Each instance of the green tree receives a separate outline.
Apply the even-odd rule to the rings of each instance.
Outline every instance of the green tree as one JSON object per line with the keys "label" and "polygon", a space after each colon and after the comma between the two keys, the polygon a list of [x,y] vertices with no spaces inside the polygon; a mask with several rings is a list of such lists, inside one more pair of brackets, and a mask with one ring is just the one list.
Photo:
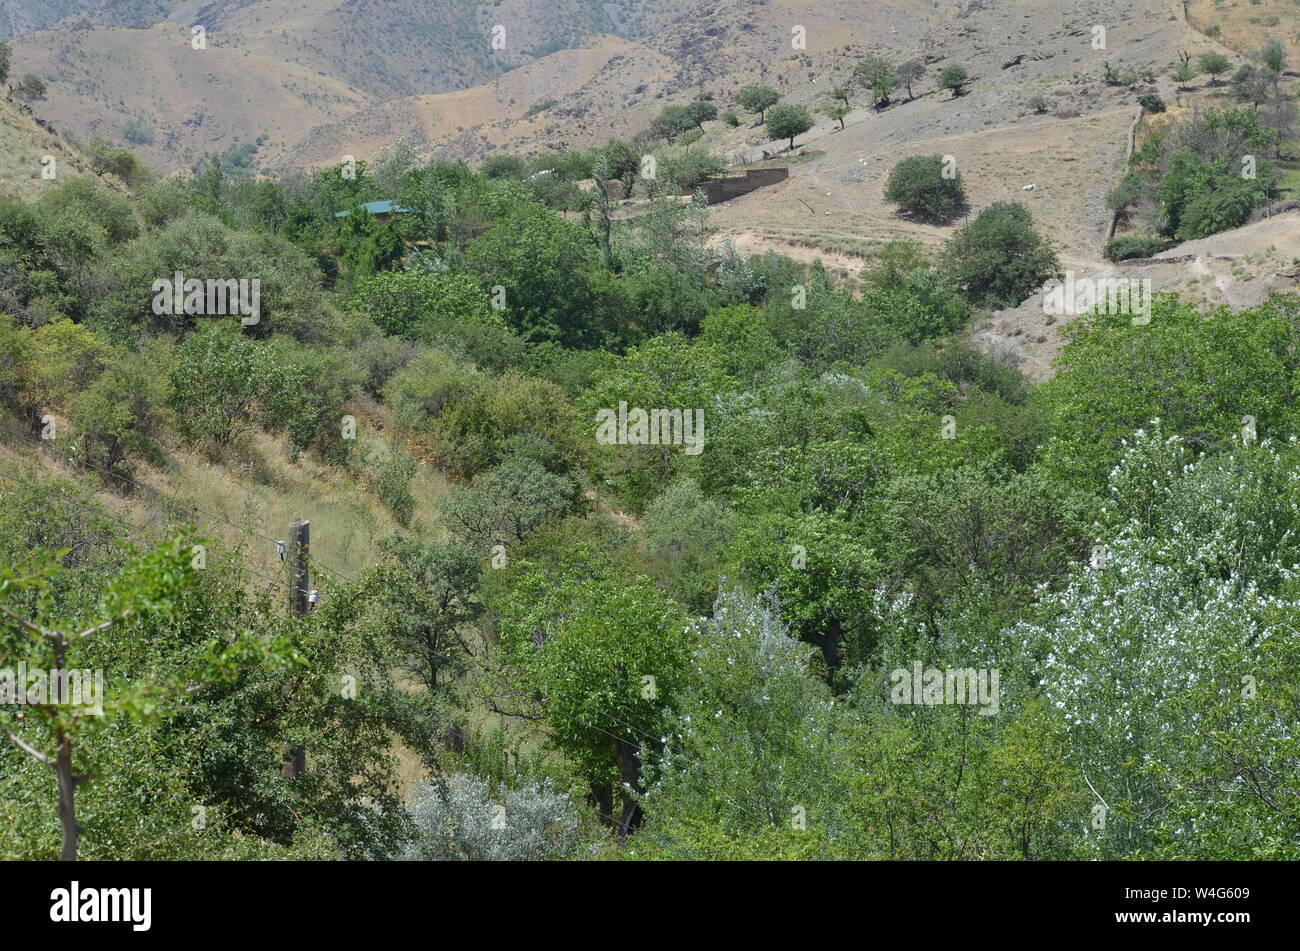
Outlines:
{"label": "green tree", "polygon": [[1250,416],[1261,435],[1285,436],[1295,424],[1287,392],[1296,370],[1295,300],[1282,296],[1237,313],[1222,311],[1207,321],[1193,305],[1162,294],[1156,298],[1149,323],[1134,325],[1129,314],[1098,314],[1072,322],[1056,375],[1043,392],[1053,417],[1053,438],[1047,449],[1047,459],[1058,473],[1097,484],[1121,456],[1126,439],[1158,417],[1168,432],[1180,434],[1193,446],[1224,450],[1241,430],[1243,416]]}
{"label": "green tree", "polygon": [[719,570],[718,566],[735,530],[736,516],[724,503],[707,497],[693,478],[684,477],[671,484],[648,504],[642,522],[643,528],[642,543],[653,561],[656,577],[664,579],[669,592],[688,609],[702,614],[710,609],[717,594]]}
{"label": "green tree", "polygon": [[703,100],[698,100],[688,104],[685,108],[684,119],[689,121],[703,132],[703,122],[715,120],[719,112],[713,103]]}
{"label": "green tree", "polygon": [[374,467],[371,482],[376,495],[389,511],[399,526],[405,529],[409,526],[415,510],[416,500],[410,488],[410,484],[420,470],[416,460],[396,446],[392,446],[382,461]]}
{"label": "green tree", "polygon": [[1210,85],[1219,85],[1218,76],[1230,70],[1230,62],[1225,54],[1209,52],[1201,55],[1198,60],[1199,71],[1211,75]]}
{"label": "green tree", "polygon": [[939,84],[942,88],[949,89],[955,98],[961,95],[964,87],[968,81],[968,74],[965,68],[956,64],[949,64],[942,69],[939,76]]}
{"label": "green tree", "polygon": [[[91,675],[97,664],[81,667],[97,642],[134,619],[167,616],[175,611],[177,599],[193,573],[191,552],[178,542],[134,559],[106,583],[97,613],[88,617],[62,616],[53,596],[53,582],[61,571],[54,557],[38,562],[29,570],[0,569],[0,645],[6,658],[17,658],[30,672],[45,671],[48,679],[37,682],[0,681],[5,736],[23,753],[52,772],[57,784],[57,810],[62,836],[59,859],[76,860],[83,830],[77,809],[78,787],[93,777],[87,766],[94,754],[98,721],[102,716],[118,722],[150,718],[159,704],[185,691],[189,678],[200,671],[205,685],[232,675],[235,658],[246,660],[251,655],[238,649],[208,647],[208,655],[164,678],[132,681],[129,688],[116,687],[111,698],[99,692],[107,688],[101,677],[97,685]],[[49,688],[56,681],[67,682],[68,695],[52,694]]]}
{"label": "green tree", "polygon": [[795,516],[772,514],[744,520],[734,538],[728,558],[738,576],[752,591],[772,592],[792,633],[819,648],[827,671],[834,673],[845,663],[862,663],[870,656],[878,632],[873,625],[870,605],[881,562],[849,524],[821,512]]}
{"label": "green tree", "polygon": [[888,104],[892,93],[897,87],[899,81],[893,64],[883,57],[872,55],[864,58],[854,68],[854,78],[858,85],[871,91],[874,105],[880,107]]}
{"label": "green tree", "polygon": [[[602,429],[624,408],[630,421],[633,409],[649,414],[653,410],[668,411],[652,434],[648,422],[641,437],[635,438],[629,422],[627,444],[617,437],[598,446],[595,457],[608,483],[629,504],[638,508],[670,480],[693,469],[708,444],[710,411],[719,395],[735,388],[737,383],[724,372],[722,353],[710,346],[691,345],[682,335],[665,333],[629,350],[621,361],[596,373],[590,387],[579,398],[583,438],[601,440]],[[686,443],[687,425],[691,427],[692,444]],[[703,418],[703,433],[695,424]]]}
{"label": "green tree", "polygon": [[432,426],[439,458],[456,472],[468,476],[485,471],[501,463],[512,450],[523,447],[552,471],[565,476],[580,464],[589,452],[587,441],[581,431],[573,404],[559,386],[511,370],[500,377],[478,376],[460,400],[449,402]]}
{"label": "green tree", "polygon": [[32,101],[44,98],[47,90],[46,82],[34,73],[26,73],[15,87],[14,91],[17,96],[28,101]]}
{"label": "green tree", "polygon": [[795,138],[813,127],[813,118],[805,107],[787,104],[773,106],[766,120],[766,127],[770,137],[776,139],[790,139],[789,149],[793,150]]}
{"label": "green tree", "polygon": [[908,60],[899,66],[896,72],[898,81],[905,85],[909,101],[914,98],[912,85],[923,77],[926,71],[926,65],[921,60]]}
{"label": "green tree", "polygon": [[184,430],[194,439],[210,438],[219,446],[229,443],[241,426],[251,420],[256,402],[268,389],[271,379],[268,355],[262,346],[243,334],[237,326],[229,323],[213,323],[188,335],[177,351],[177,364],[170,374],[172,402]]}
{"label": "green tree", "polygon": [[886,200],[899,206],[910,213],[930,218],[943,219],[949,217],[965,205],[966,198],[960,173],[948,166],[941,155],[913,156],[903,159],[894,166],[887,180],[884,196]]}
{"label": "green tree", "polygon": [[162,430],[162,411],[167,401],[167,381],[158,364],[161,348],[153,347],[145,354],[133,354],[114,361],[85,389],[72,398],[68,411],[69,419],[78,437],[80,454],[91,464],[105,469],[121,471],[129,455],[150,453],[156,448],[152,438]]}
{"label": "green tree", "polygon": [[770,87],[762,85],[750,85],[742,88],[738,96],[738,101],[742,107],[748,111],[759,113],[759,123],[766,123],[766,111],[779,102],[781,98],[780,94]]}
{"label": "green tree", "polygon": [[549,472],[538,460],[519,455],[513,455],[491,470],[476,475],[469,486],[453,490],[443,508],[444,519],[454,533],[483,552],[498,544],[520,542],[548,519],[579,510],[579,495],[576,484],[565,476]]}
{"label": "green tree", "polygon": [[482,611],[476,596],[483,563],[480,553],[470,546],[448,541],[427,541],[395,535],[384,539],[380,545],[382,560],[360,580],[360,590],[366,606],[365,628],[386,643],[390,655],[403,661],[408,672],[431,694],[436,693],[464,669],[471,652],[465,638],[468,626]]}
{"label": "green tree", "polygon": [[409,271],[385,271],[357,280],[347,304],[355,312],[369,316],[386,333],[411,339],[427,339],[457,323],[504,324],[500,312],[493,309],[491,297],[468,275],[452,271],[431,272]]}
{"label": "green tree", "polygon": [[502,288],[493,292],[506,305],[503,314],[511,327],[532,341],[553,340],[571,347],[594,346],[604,338],[606,314],[595,275],[604,272],[596,239],[578,223],[566,221],[537,202],[504,190],[499,197],[494,223],[467,247],[466,260],[485,286]]}
{"label": "green tree", "polygon": [[623,789],[619,830],[624,836],[639,826],[645,760],[658,754],[659,738],[665,735],[666,713],[672,707],[690,659],[691,640],[683,614],[651,581],[612,567],[585,548],[570,549],[557,568],[549,572],[526,563],[519,566],[514,585],[499,605],[501,657],[525,707],[508,712],[542,716],[550,730],[550,741],[569,756],[587,780],[604,814],[613,817],[615,788]]}
{"label": "green tree", "polygon": [[1138,103],[1146,113],[1160,113],[1165,111],[1166,107],[1164,101],[1157,95],[1153,93],[1149,94],[1144,94],[1138,97]]}
{"label": "green tree", "polygon": [[1244,64],[1233,74],[1231,90],[1233,96],[1238,100],[1251,105],[1257,112],[1260,105],[1268,100],[1271,79],[1264,71],[1251,64]]}
{"label": "green tree", "polygon": [[1031,215],[1022,204],[1010,202],[998,202],[982,210],[972,222],[959,230],[947,243],[943,252],[943,265],[950,278],[973,303],[981,306],[1006,307],[1018,304],[1059,271],[1059,261],[1053,249],[1034,229]]}
{"label": "green tree", "polygon": [[752,381],[763,370],[782,358],[783,354],[763,315],[749,305],[738,305],[711,312],[702,322],[700,339],[702,343],[713,348],[720,357],[724,371],[739,382]]}
{"label": "green tree", "polygon": [[970,306],[937,268],[922,267],[911,271],[897,283],[869,288],[864,295],[864,304],[882,325],[890,329],[903,339],[913,344],[946,336],[962,329],[970,318]]}
{"label": "green tree", "polygon": [[1172,79],[1179,84],[1180,89],[1185,88],[1187,83],[1194,79],[1198,74],[1197,70],[1191,66],[1190,62],[1182,62],[1170,74]]}

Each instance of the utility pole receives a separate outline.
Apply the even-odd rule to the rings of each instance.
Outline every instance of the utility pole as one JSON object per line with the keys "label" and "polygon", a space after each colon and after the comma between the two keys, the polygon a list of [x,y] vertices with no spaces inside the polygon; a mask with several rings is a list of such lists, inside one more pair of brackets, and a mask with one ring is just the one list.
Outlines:
{"label": "utility pole", "polygon": [[[288,544],[289,578],[289,598],[291,611],[295,617],[304,617],[308,612],[310,523],[295,516],[291,523]],[[305,747],[286,744],[284,750],[286,761],[282,768],[282,776],[287,779],[298,780],[305,770]]]}
{"label": "utility pole", "polygon": [[295,617],[305,617],[309,610],[307,597],[310,590],[309,565],[310,523],[295,517],[290,526],[288,550],[290,585],[290,607]]}

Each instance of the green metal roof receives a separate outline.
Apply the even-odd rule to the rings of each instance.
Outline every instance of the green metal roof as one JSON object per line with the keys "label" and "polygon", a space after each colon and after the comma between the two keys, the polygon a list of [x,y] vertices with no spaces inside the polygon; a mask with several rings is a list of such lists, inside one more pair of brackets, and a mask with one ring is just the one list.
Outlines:
{"label": "green metal roof", "polygon": [[[371,215],[400,213],[409,213],[411,209],[400,206],[393,199],[363,203],[362,208]],[[336,212],[336,217],[347,217],[351,211]]]}

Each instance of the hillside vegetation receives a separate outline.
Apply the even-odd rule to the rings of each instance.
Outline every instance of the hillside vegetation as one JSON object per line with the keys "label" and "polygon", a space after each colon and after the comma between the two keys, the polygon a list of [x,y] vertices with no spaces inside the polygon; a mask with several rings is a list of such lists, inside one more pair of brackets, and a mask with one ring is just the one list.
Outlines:
{"label": "hillside vegetation", "polygon": [[[498,148],[473,162],[431,155],[403,139],[305,171],[257,175],[253,148],[228,149],[169,176],[101,137],[77,153],[8,99],[12,142],[0,197],[0,669],[101,672],[101,708],[36,701],[0,676],[0,856],[13,859],[391,859],[1294,860],[1300,858],[1300,407],[1300,302],[1284,251],[1292,210],[1249,222],[1285,197],[1295,143],[1285,62],[1212,85],[1229,65],[1208,59],[1200,94],[1166,95],[1187,25],[1140,21],[1141,4],[1113,2],[1115,46],[1094,51],[1083,11],[1003,69],[988,26],[1036,16],[1049,6],[971,3],[899,27],[911,57],[811,30],[807,55],[828,68],[797,87],[750,61],[726,96],[697,85],[699,68],[768,42],[751,30],[698,31],[705,8],[678,11],[645,40],[607,39],[587,81],[519,120],[571,129],[563,149]],[[622,126],[581,129],[573,97],[627,79],[623,61],[652,54],[682,70]],[[1197,292],[1092,283],[1115,223],[1114,273],[1200,267]],[[784,181],[714,207],[700,186],[725,169],[788,167]],[[998,321],[1031,321],[1052,362],[1032,363],[997,334]],[[266,4],[216,4],[213,24],[255,25]],[[180,23],[134,29],[169,57]],[[788,41],[791,3],[771,1],[762,21]],[[1039,102],[1057,89],[1095,106],[1084,116]],[[858,264],[842,275],[818,256],[823,241]],[[848,22],[860,7],[826,1],[822,24]],[[293,518],[310,521],[309,551],[297,545]],[[47,148],[71,153],[42,177]],[[727,234],[749,220],[747,254]]]}

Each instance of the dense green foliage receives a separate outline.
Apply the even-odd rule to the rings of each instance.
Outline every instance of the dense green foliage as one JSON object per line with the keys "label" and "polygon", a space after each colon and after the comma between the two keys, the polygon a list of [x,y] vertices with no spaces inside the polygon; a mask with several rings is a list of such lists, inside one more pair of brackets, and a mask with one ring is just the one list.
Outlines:
{"label": "dense green foliage", "polygon": [[[85,858],[309,858],[562,859],[606,853],[625,857],[978,859],[1296,858],[1300,495],[1294,397],[1300,377],[1300,298],[1281,295],[1236,313],[1158,297],[1149,322],[1089,314],[1071,324],[1052,379],[1039,384],[963,339],[983,308],[1020,304],[1060,267],[1020,204],[988,206],[935,256],[906,241],[878,247],[855,287],[775,253],[747,257],[708,240],[705,204],[665,193],[705,165],[681,143],[658,152],[660,180],[641,176],[641,141],[527,161],[502,155],[479,168],[418,160],[407,150],[285,181],[256,181],[217,158],[189,177],[140,184],[132,202],[83,182],[59,182],[36,204],[0,200],[0,424],[21,434],[57,422],[56,449],[85,479],[74,483],[6,441],[0,481],[0,666],[52,666],[49,631],[94,632],[69,647],[68,666],[105,671],[105,714],[0,704],[0,856],[53,859],[65,847],[52,772],[7,734],[40,753],[69,745]],[[194,451],[235,488],[245,478],[236,462],[269,441],[372,492],[393,517],[365,571],[327,582],[316,610],[295,618],[245,570],[242,543],[207,540],[145,493],[127,498],[115,473],[164,484],[176,453]],[[1235,214],[1237,189],[1200,141],[1270,144],[1237,113],[1208,113],[1200,137],[1171,133],[1141,159],[1170,158],[1158,183],[1173,235]],[[155,304],[155,281],[259,280],[260,319]],[[971,703],[899,698],[916,667],[997,675]],[[930,215],[961,197],[934,157],[915,158],[898,183]],[[576,186],[591,176],[638,189],[642,214],[615,218],[608,194]],[[686,137],[714,115],[702,100],[666,114]],[[434,519],[415,514],[435,468],[448,483]],[[750,94],[774,133],[787,108]],[[382,221],[361,206],[382,199],[405,208]],[[348,435],[359,420],[372,426],[373,452]],[[302,776],[283,766],[293,748],[306,750]]]}

